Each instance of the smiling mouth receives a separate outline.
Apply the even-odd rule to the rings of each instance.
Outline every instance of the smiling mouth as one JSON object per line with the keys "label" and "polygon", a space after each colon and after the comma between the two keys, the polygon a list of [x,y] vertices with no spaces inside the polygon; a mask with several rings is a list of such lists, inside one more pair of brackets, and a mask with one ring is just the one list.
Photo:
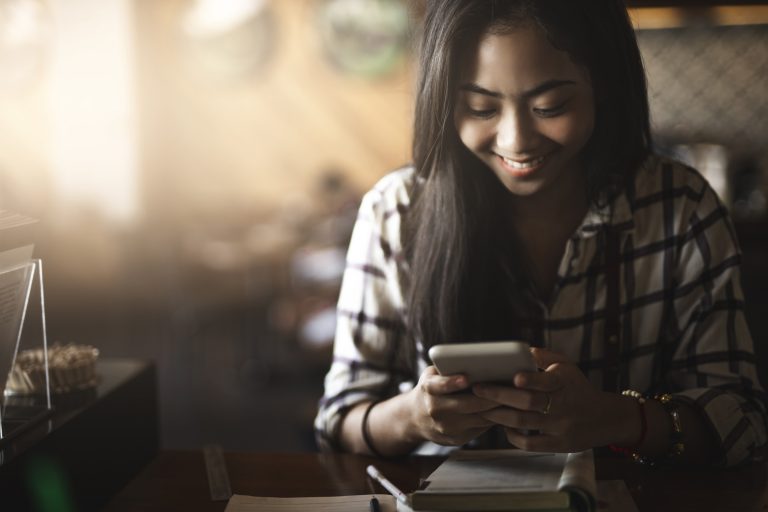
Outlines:
{"label": "smiling mouth", "polygon": [[527,169],[535,167],[541,164],[545,159],[547,155],[524,161],[518,161],[506,158],[502,156],[503,161],[509,166],[516,169]]}

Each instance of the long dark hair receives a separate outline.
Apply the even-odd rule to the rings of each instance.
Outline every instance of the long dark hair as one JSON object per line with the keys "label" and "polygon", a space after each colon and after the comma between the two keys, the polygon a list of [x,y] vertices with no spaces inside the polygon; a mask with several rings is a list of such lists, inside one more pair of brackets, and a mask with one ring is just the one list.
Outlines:
{"label": "long dark hair", "polygon": [[403,244],[410,267],[408,288],[408,327],[425,348],[440,342],[498,339],[513,335],[516,327],[508,321],[522,307],[521,291],[526,285],[512,230],[500,223],[497,212],[508,191],[460,141],[453,119],[462,53],[475,45],[483,33],[531,23],[543,30],[552,44],[589,70],[594,94],[595,129],[581,156],[587,175],[587,197],[593,205],[623,187],[648,155],[651,141],[645,73],[632,26],[622,0],[428,0],[422,32],[416,99],[413,145],[414,166],[420,183],[405,223]]}

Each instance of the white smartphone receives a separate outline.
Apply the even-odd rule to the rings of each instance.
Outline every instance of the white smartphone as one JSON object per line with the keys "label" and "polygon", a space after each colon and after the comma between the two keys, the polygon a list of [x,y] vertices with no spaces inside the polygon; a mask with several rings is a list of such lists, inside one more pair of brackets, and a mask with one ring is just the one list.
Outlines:
{"label": "white smartphone", "polygon": [[480,382],[511,382],[516,374],[523,371],[536,371],[536,366],[531,354],[529,344],[525,342],[515,341],[500,341],[498,342],[460,343],[452,344],[441,344],[431,347],[428,353],[434,365],[441,375],[464,374],[468,377],[470,384]]}

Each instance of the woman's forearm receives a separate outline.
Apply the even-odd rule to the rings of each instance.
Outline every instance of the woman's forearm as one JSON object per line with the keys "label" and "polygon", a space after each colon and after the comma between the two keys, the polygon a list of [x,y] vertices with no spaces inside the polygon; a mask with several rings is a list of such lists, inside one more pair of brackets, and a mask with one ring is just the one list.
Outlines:
{"label": "woman's forearm", "polygon": [[[617,423],[616,444],[634,447],[640,436],[641,424],[640,411],[645,414],[647,429],[642,443],[637,448],[637,453],[643,457],[652,460],[665,459],[672,449],[673,429],[671,416],[667,409],[657,400],[647,399],[642,409],[637,406],[636,399],[615,394],[613,399],[619,411],[623,409],[625,418],[630,422]],[[698,411],[688,404],[676,402],[676,406],[679,414],[682,433],[683,452],[668,461],[683,464],[710,464],[719,451],[719,444],[713,433],[707,428],[706,420]]]}
{"label": "woman's forearm", "polygon": [[[374,405],[368,416],[367,425],[370,441],[378,453],[385,456],[395,456],[404,455],[410,452],[422,441],[416,433],[411,414],[410,397],[406,392]],[[363,436],[362,423],[363,417],[370,402],[366,402],[354,406],[345,416],[341,424],[340,440],[342,448],[348,452],[373,455]]]}

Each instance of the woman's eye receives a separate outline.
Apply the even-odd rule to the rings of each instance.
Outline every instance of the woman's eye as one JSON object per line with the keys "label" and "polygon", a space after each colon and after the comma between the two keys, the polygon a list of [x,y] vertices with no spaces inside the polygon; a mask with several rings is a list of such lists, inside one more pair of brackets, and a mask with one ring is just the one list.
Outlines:
{"label": "woman's eye", "polygon": [[533,112],[540,117],[546,118],[555,117],[561,114],[565,111],[565,105],[564,103],[551,108],[534,108]]}
{"label": "woman's eye", "polygon": [[474,109],[470,107],[467,107],[467,111],[471,116],[483,119],[491,118],[495,113],[495,109]]}

